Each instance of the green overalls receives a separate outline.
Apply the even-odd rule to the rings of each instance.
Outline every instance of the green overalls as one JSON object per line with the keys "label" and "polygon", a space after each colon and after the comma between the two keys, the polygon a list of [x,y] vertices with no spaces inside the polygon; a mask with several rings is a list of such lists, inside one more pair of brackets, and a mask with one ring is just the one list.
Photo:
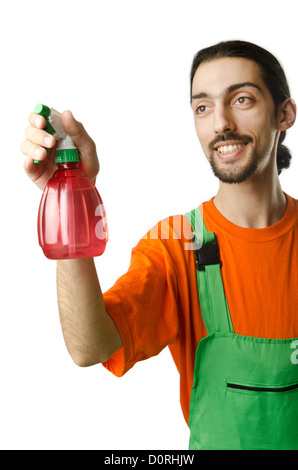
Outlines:
{"label": "green overalls", "polygon": [[283,450],[287,449],[298,450],[298,339],[268,339],[238,335],[234,333],[228,306],[224,292],[220,269],[219,251],[215,234],[207,231],[200,210],[197,209],[185,215],[191,223],[194,234],[194,244],[197,272],[197,280],[201,309],[208,336],[200,340],[196,351],[193,388],[191,395],[189,419],[190,436],[189,449],[221,450],[225,449],[240,450],[270,449]]}

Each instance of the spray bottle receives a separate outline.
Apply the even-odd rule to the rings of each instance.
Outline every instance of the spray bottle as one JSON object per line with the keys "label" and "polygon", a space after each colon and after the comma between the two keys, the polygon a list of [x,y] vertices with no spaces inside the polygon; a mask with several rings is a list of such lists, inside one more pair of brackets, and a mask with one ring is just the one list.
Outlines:
{"label": "spray bottle", "polygon": [[40,203],[38,217],[38,233],[39,243],[46,257],[50,259],[70,259],[100,256],[104,252],[108,238],[108,230],[105,211],[102,200],[94,184],[79,167],[79,153],[70,136],[66,134],[61,122],[61,114],[52,108],[39,104],[34,109],[35,113],[42,115],[46,120],[45,130],[54,136],[58,142],[55,159],[58,168],[46,185]]}

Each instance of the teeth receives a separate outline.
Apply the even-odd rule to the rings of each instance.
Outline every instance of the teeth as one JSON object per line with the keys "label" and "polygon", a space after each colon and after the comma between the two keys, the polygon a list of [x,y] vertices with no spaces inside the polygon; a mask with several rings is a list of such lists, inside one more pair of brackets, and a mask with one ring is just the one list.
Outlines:
{"label": "teeth", "polygon": [[221,153],[224,153],[222,154],[228,153],[241,148],[245,146],[247,144],[237,144],[239,145],[234,145],[222,146],[216,149]]}

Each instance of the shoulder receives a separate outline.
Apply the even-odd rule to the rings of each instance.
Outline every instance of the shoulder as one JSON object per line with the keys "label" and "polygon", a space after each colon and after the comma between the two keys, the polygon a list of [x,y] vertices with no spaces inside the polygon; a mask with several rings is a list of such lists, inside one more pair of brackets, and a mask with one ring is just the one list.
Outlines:
{"label": "shoulder", "polygon": [[146,262],[153,262],[156,266],[165,263],[175,271],[180,266],[184,266],[191,262],[191,254],[193,243],[192,244],[193,235],[190,222],[183,214],[169,216],[161,220],[148,231],[141,239],[132,251],[133,258],[137,259],[141,258],[146,260]]}
{"label": "shoulder", "polygon": [[287,214],[289,218],[291,218],[294,223],[296,222],[297,224],[298,220],[298,200],[293,197],[288,195],[289,194],[285,194],[287,199]]}

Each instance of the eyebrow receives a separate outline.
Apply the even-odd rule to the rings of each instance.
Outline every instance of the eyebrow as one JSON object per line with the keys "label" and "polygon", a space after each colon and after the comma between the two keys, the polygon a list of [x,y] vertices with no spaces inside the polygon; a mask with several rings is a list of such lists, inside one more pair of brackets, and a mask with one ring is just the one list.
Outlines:
{"label": "eyebrow", "polygon": [[[225,89],[224,94],[229,94],[241,88],[246,87],[252,87],[256,89],[261,92],[262,91],[260,87],[256,84],[252,82],[244,82],[240,83],[234,84]],[[191,101],[202,98],[210,98],[210,96],[209,94],[205,92],[202,92],[191,96]]]}

